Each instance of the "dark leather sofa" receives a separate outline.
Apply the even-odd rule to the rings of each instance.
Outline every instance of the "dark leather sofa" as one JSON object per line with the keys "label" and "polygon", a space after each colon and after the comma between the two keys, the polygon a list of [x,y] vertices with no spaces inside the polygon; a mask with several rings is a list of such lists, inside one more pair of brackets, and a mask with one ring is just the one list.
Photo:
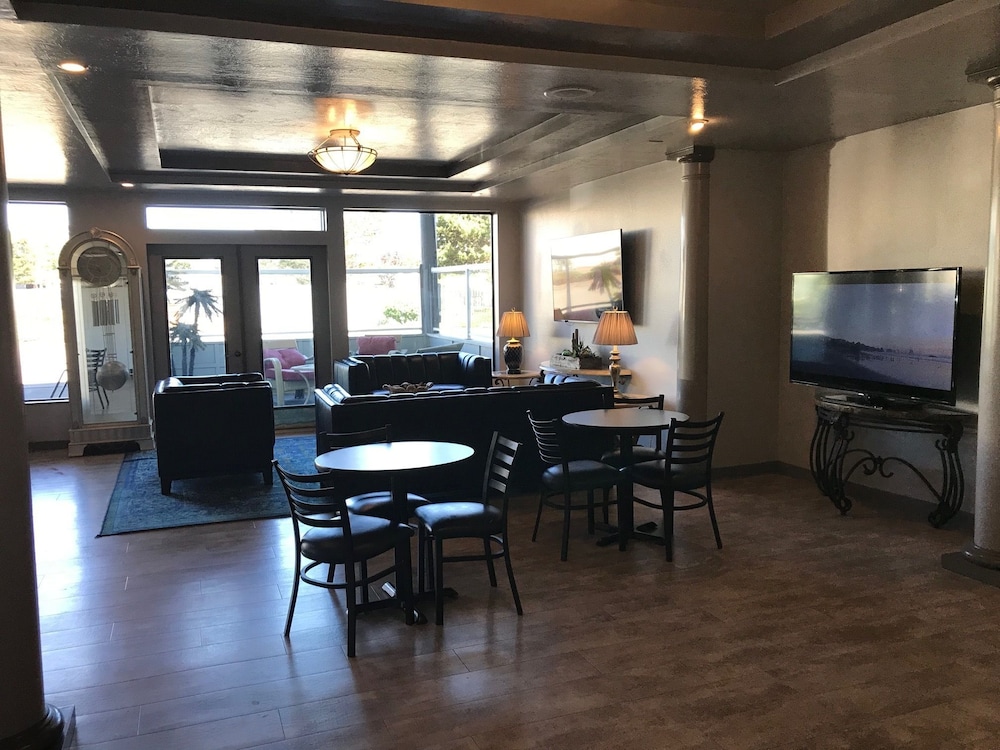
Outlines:
{"label": "dark leather sofa", "polygon": [[268,485],[273,481],[271,464],[275,435],[271,388],[260,373],[241,373],[204,377],[172,377],[158,382],[152,396],[153,429],[162,494],[169,494],[173,480],[243,473],[260,473]]}
{"label": "dark leather sofa", "polygon": [[491,385],[492,362],[489,358],[470,353],[453,351],[408,354],[356,355],[334,362],[334,383],[350,394],[355,395],[385,392],[383,385],[399,385],[403,383],[434,383],[432,390],[458,390],[470,387],[487,387]]}
{"label": "dark leather sofa", "polygon": [[[593,381],[556,376],[557,381],[517,387],[470,388],[463,391],[381,395],[352,395],[335,383],[315,391],[316,432],[353,432],[391,424],[393,438],[403,440],[421,439],[459,442],[472,446],[476,452],[475,458],[457,465],[423,472],[412,490],[433,500],[456,495],[479,496],[484,465],[494,429],[523,445],[513,486],[522,491],[536,489],[543,468],[526,414],[528,410],[543,418],[560,417],[573,411],[613,407],[613,389]],[[598,458],[609,446],[608,439],[593,431],[566,428],[566,437],[572,454]],[[343,476],[340,481],[352,489],[347,478]]]}

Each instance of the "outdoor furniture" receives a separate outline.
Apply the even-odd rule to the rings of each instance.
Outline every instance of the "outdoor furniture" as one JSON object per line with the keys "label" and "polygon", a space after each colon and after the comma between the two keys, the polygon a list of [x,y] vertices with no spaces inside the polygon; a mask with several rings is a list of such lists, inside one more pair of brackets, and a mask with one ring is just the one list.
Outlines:
{"label": "outdoor furniture", "polygon": [[397,348],[397,341],[395,336],[385,335],[364,335],[358,337],[357,343],[358,345],[357,354],[368,355],[388,354],[394,352]]}
{"label": "outdoor furniture", "polygon": [[314,364],[296,348],[268,348],[263,350],[263,375],[272,386],[275,406],[286,406],[286,397],[291,396],[295,402],[300,402],[304,405],[310,403],[315,385],[315,375]]}

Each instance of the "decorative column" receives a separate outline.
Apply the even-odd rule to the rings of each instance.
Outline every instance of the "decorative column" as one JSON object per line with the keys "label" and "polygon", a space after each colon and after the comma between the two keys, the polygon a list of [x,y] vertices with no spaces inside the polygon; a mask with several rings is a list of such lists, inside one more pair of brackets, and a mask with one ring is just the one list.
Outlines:
{"label": "decorative column", "polygon": [[708,384],[708,330],[710,163],[714,157],[714,147],[692,146],[666,155],[682,164],[681,278],[678,345],[678,409],[696,419],[707,418]]}
{"label": "decorative column", "polygon": [[968,76],[971,81],[986,83],[993,90],[994,132],[989,242],[985,276],[978,409],[978,420],[975,512],[973,541],[961,552],[947,553],[941,557],[944,568],[1000,587],[1000,397],[1000,268],[1000,67]]}
{"label": "decorative column", "polygon": [[6,364],[0,368],[0,411],[4,416],[4,427],[0,432],[0,568],[0,599],[3,609],[0,628],[0,750],[31,750],[63,747],[63,720],[60,711],[44,702],[31,506],[31,496],[24,408],[14,316],[12,253],[6,209],[8,193],[0,127],[0,283],[0,361]]}

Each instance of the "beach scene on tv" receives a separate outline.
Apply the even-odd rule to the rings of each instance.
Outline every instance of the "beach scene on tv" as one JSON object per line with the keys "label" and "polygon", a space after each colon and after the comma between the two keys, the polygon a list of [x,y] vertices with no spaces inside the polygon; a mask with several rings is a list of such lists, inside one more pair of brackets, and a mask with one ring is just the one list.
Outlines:
{"label": "beach scene on tv", "polygon": [[955,283],[953,278],[937,283],[832,283],[829,275],[803,275],[796,277],[793,292],[793,317],[791,349],[792,373],[820,378],[880,383],[946,391],[951,389],[955,306]]}
{"label": "beach scene on tv", "polygon": [[554,319],[558,321],[566,320],[590,322],[597,322],[603,312],[615,308],[622,309],[622,254],[620,229],[559,240],[553,243],[551,254]]}

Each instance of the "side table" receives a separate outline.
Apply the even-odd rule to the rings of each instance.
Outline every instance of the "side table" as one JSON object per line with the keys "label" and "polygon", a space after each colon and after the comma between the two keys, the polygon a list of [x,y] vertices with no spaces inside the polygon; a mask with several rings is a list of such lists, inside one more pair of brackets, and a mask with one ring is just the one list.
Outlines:
{"label": "side table", "polygon": [[521,384],[526,385],[540,378],[540,374],[538,370],[526,370],[522,369],[519,373],[510,373],[504,370],[492,372],[492,381],[494,385],[501,386],[511,386],[517,384]]}
{"label": "side table", "polygon": [[[816,398],[817,425],[810,446],[810,467],[813,478],[821,492],[829,498],[842,515],[851,509],[852,503],[846,492],[846,486],[854,472],[859,469],[867,476],[892,477],[892,464],[908,468],[932,494],[937,504],[928,517],[928,522],[935,527],[941,527],[961,509],[964,493],[964,475],[958,451],[959,442],[966,427],[976,425],[976,415],[945,407],[926,406],[911,408],[885,408],[856,403],[844,397],[821,395]],[[856,427],[899,433],[921,433],[931,435],[940,458],[942,475],[940,487],[935,487],[919,468],[907,459],[897,456],[883,456],[853,443]]]}

